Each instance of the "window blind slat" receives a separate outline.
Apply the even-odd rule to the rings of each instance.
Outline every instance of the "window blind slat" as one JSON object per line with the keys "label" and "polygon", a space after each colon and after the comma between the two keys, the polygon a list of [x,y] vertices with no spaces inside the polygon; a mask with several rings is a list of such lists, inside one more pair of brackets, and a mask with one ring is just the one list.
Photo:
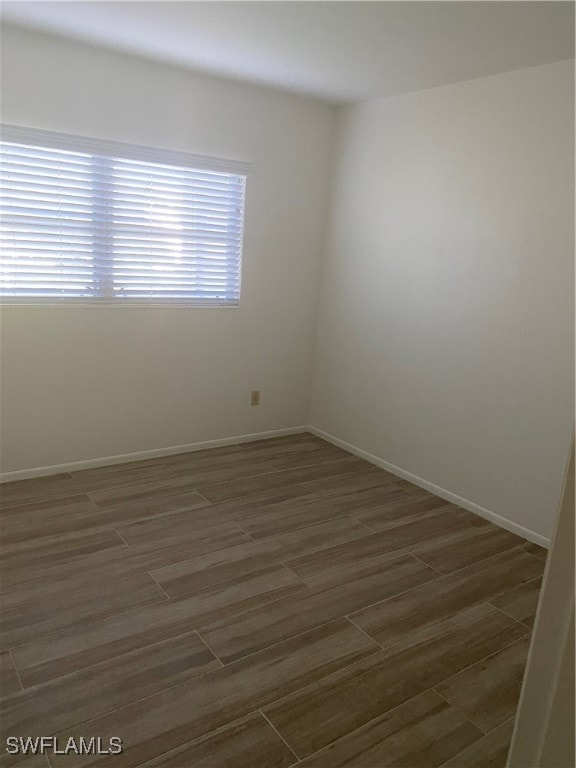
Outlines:
{"label": "window blind slat", "polygon": [[[109,176],[101,167],[95,166],[96,157],[90,165],[65,162],[58,160],[51,162],[40,159],[26,158],[21,160],[3,152],[0,156],[3,165],[7,173],[19,178],[31,180],[37,177],[48,179],[53,177],[57,173],[60,178],[72,181],[83,181],[89,173],[97,183],[106,184],[110,182]],[[120,169],[115,172],[115,182],[120,186],[130,187],[137,183],[142,185],[150,183],[155,185],[162,191],[179,191],[182,178],[194,184],[195,188],[200,192],[204,191],[208,194],[226,192],[241,192],[242,188],[241,177],[225,180],[213,177],[200,176],[190,171],[185,171],[179,175],[173,175],[135,172],[128,169]]]}
{"label": "window blind slat", "polygon": [[[46,134],[48,146],[41,145],[44,132],[26,129],[20,142],[18,130],[9,129],[10,141],[0,141],[2,181],[0,197],[0,295],[11,298],[106,301],[138,300],[178,301],[203,304],[235,304],[239,303],[243,228],[245,175],[234,170],[183,167],[93,150],[96,142],[86,140],[87,151],[82,151],[82,140],[74,138],[69,149],[64,148],[65,138]],[[127,155],[139,154],[138,148],[127,147]]]}
{"label": "window blind slat", "polygon": [[[83,169],[75,168],[63,168],[60,164],[48,165],[28,165],[14,164],[3,155],[1,159],[5,176],[10,176],[13,180],[22,183],[34,183],[35,178],[45,183],[52,183],[55,178],[65,181],[71,184],[86,184],[87,174]],[[171,181],[163,177],[151,179],[147,177],[143,178],[137,175],[132,176],[116,174],[113,182],[121,189],[133,189],[137,186],[142,187],[152,183],[159,194],[179,194],[181,190],[181,183],[182,179]],[[195,186],[196,194],[211,197],[218,196],[225,193],[242,195],[242,185],[234,183],[225,184],[196,179],[190,175],[184,178]],[[95,168],[90,173],[90,177],[94,185],[104,187],[110,183],[109,175]]]}

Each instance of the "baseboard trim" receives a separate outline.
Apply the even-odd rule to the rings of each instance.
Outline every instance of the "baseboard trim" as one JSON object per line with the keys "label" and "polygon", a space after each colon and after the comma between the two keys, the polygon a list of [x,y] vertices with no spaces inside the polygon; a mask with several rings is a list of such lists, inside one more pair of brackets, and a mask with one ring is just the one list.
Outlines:
{"label": "baseboard trim", "polygon": [[546,548],[550,548],[550,539],[460,496],[380,458],[310,424],[306,430],[319,437],[360,457],[373,464],[415,484],[446,500],[482,517],[497,525],[518,535],[530,541]]}
{"label": "baseboard trim", "polygon": [[165,456],[187,452],[191,452],[218,447],[237,444],[287,435],[304,433],[308,431],[308,426],[299,426],[230,437],[143,451],[129,453],[54,465],[6,472],[0,473],[0,483],[41,477],[81,470]]}
{"label": "baseboard trim", "polygon": [[304,425],[295,427],[272,430],[180,445],[59,464],[0,473],[0,483],[41,477],[81,470],[195,451],[300,433],[309,432],[368,461],[373,464],[415,484],[442,498],[482,517],[545,548],[550,548],[550,539],[416,475],[312,425]]}

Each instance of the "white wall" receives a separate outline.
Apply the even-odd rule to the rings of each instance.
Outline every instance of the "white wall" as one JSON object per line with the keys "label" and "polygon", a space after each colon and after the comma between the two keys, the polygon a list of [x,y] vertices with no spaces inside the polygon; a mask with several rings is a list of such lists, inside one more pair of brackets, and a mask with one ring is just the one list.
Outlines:
{"label": "white wall", "polygon": [[[335,152],[331,155],[334,109],[316,102],[206,76],[5,26],[2,50],[2,121],[225,157],[254,163],[248,186],[242,305],[238,310],[156,308],[2,309],[2,468],[5,472],[301,425],[308,422],[320,264],[332,160],[334,177],[317,336],[311,424],[541,535],[549,536],[570,438],[572,416],[573,300],[573,117],[572,62],[565,62],[340,109]],[[249,406],[249,390],[263,389],[260,408]]]}
{"label": "white wall", "polygon": [[348,107],[340,112],[331,216],[322,286],[311,416],[311,424],[372,454],[548,538],[555,516],[573,423],[573,62],[565,62]]}
{"label": "white wall", "polygon": [[[324,231],[333,109],[321,103],[226,81],[6,26],[2,36],[2,120],[6,122],[253,162],[253,172],[248,181],[241,307],[237,309],[126,308],[2,309],[2,469],[6,472],[307,424],[322,235]],[[262,389],[261,406],[249,406],[250,389]]]}

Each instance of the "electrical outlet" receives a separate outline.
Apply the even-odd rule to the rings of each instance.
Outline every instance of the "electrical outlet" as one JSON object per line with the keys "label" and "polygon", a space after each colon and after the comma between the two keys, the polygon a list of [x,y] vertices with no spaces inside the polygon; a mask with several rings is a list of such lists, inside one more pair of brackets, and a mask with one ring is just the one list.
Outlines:
{"label": "electrical outlet", "polygon": [[260,390],[255,390],[251,392],[251,405],[254,406],[258,406],[260,402]]}

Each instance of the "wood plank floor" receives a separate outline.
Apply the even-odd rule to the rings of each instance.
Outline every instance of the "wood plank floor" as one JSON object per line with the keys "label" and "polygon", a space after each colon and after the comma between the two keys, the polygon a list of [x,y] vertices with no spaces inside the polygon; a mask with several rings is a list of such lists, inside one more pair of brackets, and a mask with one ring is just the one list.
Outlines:
{"label": "wood plank floor", "polygon": [[[82,768],[93,764],[153,768],[343,768],[441,768],[504,768],[547,551],[311,435],[303,434],[2,485],[2,624],[0,657],[3,746],[0,765]],[[69,737],[121,737],[124,749],[121,755],[12,756],[4,750],[6,736],[53,736],[64,745]]]}

